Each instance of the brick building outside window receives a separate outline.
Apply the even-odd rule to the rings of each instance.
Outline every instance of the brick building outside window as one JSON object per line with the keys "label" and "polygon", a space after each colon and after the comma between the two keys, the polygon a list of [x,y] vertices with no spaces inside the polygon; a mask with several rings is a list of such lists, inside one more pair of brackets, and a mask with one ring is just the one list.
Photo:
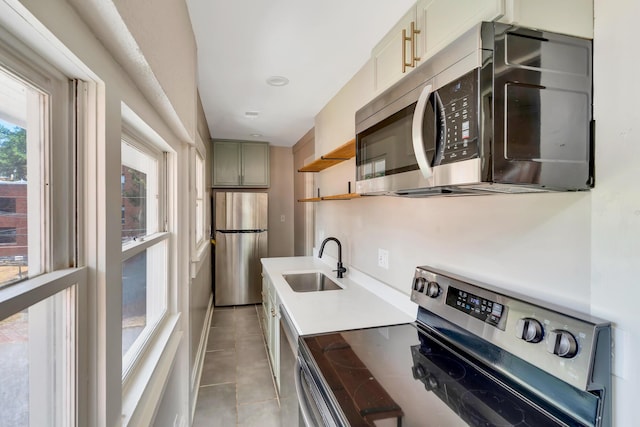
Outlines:
{"label": "brick building outside window", "polygon": [[[27,207],[27,181],[5,181],[0,179],[0,275],[10,275],[19,280],[27,272],[28,240]],[[11,281],[11,277],[5,277],[1,282]]]}

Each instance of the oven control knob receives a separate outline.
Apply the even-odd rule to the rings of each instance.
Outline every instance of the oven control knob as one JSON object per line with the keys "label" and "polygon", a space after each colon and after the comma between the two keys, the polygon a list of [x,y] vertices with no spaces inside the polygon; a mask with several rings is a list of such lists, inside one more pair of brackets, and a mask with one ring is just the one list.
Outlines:
{"label": "oven control knob", "polygon": [[544,330],[542,324],[538,320],[531,318],[522,318],[517,321],[516,328],[516,333],[517,337],[527,342],[532,343],[538,343],[543,339],[544,335]]}
{"label": "oven control knob", "polygon": [[436,298],[440,295],[441,291],[441,289],[437,282],[428,282],[425,292],[425,294],[431,298]]}
{"label": "oven control knob", "polygon": [[418,364],[413,367],[412,368],[413,378],[417,380],[421,380],[425,378],[428,375],[426,371],[422,365]]}
{"label": "oven control knob", "polygon": [[426,279],[422,277],[415,277],[414,282],[413,289],[418,292],[423,293],[424,291],[425,286],[427,283]]}
{"label": "oven control knob", "polygon": [[420,364],[416,364],[416,365],[412,367],[413,378],[422,382],[426,390],[429,391],[438,388],[439,384],[436,378],[430,373]]}
{"label": "oven control knob", "polygon": [[565,330],[554,330],[549,335],[547,346],[547,350],[551,353],[564,358],[573,358],[578,353],[578,346],[576,338],[569,332]]}
{"label": "oven control knob", "polygon": [[438,389],[439,385],[437,378],[433,375],[431,374],[430,373],[426,379],[425,385],[425,389],[428,391],[432,391],[433,390]]}

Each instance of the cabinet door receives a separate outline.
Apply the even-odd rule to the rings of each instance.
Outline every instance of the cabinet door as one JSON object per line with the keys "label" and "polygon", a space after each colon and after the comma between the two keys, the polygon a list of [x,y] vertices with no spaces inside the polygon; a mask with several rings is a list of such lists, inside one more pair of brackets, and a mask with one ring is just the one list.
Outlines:
{"label": "cabinet door", "polygon": [[268,356],[274,376],[278,372],[279,366],[279,310],[277,294],[268,276],[263,276],[263,305],[265,320],[265,341],[267,346]]}
{"label": "cabinet door", "polygon": [[237,186],[241,184],[241,144],[236,142],[222,141],[213,141],[213,186]]}
{"label": "cabinet door", "polygon": [[241,145],[242,155],[241,153],[242,163],[241,173],[242,179],[242,185],[252,187],[269,187],[269,145],[266,143],[242,143]]}
{"label": "cabinet door", "polygon": [[500,22],[511,23],[528,27],[591,39],[593,38],[593,0],[538,0],[534,1],[524,0],[507,0],[507,14]]}
{"label": "cabinet door", "polygon": [[377,92],[382,91],[397,81],[405,74],[415,68],[407,66],[403,74],[403,50],[406,54],[406,61],[411,62],[411,47],[410,43],[403,40],[403,29],[406,30],[407,37],[410,37],[410,31],[411,23],[416,24],[416,8],[414,5],[374,48],[372,53],[374,76],[374,90]]}
{"label": "cabinet door", "polygon": [[483,21],[492,21],[504,15],[505,11],[504,0],[420,0],[417,4],[417,17],[418,25],[421,30],[419,36],[418,51],[422,61],[432,56],[469,29]]}
{"label": "cabinet door", "polygon": [[265,337],[265,342],[269,343],[268,342],[269,338],[268,320],[270,313],[270,303],[268,285],[267,279],[263,275],[262,284],[262,302],[261,323],[263,334]]}
{"label": "cabinet door", "polygon": [[274,310],[273,319],[273,329],[271,332],[271,341],[269,349],[272,365],[273,374],[278,391],[280,388],[279,380],[280,376],[280,316],[279,306],[280,304],[277,293],[272,287],[272,305]]}

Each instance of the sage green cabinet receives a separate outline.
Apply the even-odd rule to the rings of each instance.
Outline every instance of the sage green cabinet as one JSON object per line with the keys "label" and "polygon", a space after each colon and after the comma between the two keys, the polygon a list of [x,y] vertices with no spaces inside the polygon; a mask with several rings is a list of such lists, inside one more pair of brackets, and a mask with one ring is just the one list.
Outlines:
{"label": "sage green cabinet", "polygon": [[213,187],[241,187],[264,188],[269,187],[269,145],[265,142],[257,142],[225,140],[213,140]]}

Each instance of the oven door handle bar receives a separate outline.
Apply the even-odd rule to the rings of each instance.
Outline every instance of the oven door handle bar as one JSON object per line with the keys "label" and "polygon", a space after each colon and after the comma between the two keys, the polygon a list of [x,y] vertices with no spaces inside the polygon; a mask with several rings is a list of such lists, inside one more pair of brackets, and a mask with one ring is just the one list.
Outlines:
{"label": "oven door handle bar", "polygon": [[295,382],[296,392],[298,399],[300,411],[304,420],[305,426],[314,426],[308,405],[307,399],[303,389],[302,378],[302,367],[299,360],[297,358],[295,369]]}

